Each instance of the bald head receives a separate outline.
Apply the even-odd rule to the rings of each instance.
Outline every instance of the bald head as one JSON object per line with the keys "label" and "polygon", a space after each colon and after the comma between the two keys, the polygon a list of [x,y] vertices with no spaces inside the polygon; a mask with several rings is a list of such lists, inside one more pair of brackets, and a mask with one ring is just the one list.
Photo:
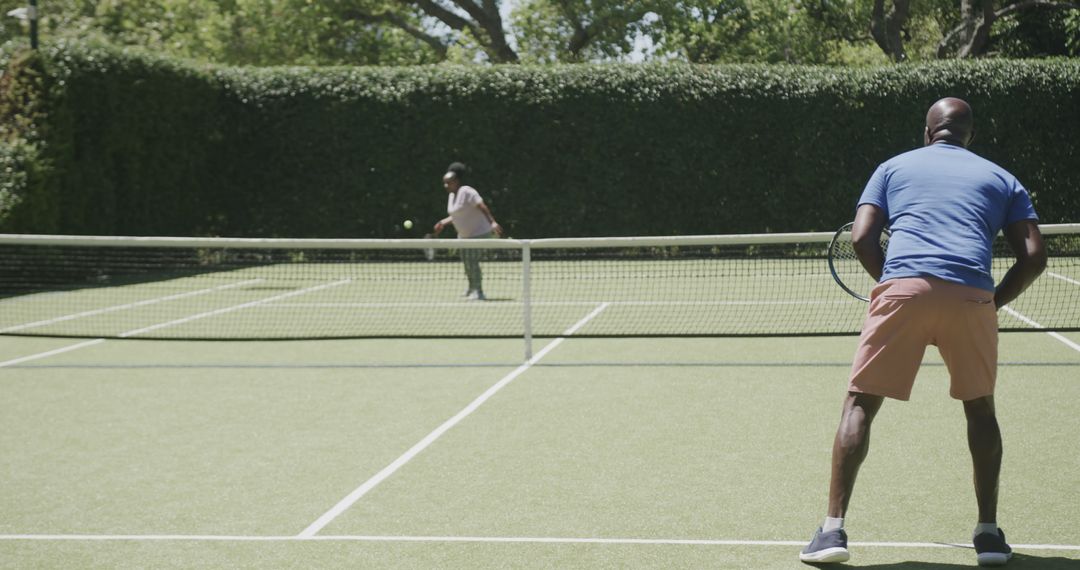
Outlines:
{"label": "bald head", "polygon": [[974,133],[974,122],[972,108],[964,101],[957,98],[943,98],[933,104],[926,115],[925,145],[930,145],[939,142],[946,142],[965,147],[970,143]]}

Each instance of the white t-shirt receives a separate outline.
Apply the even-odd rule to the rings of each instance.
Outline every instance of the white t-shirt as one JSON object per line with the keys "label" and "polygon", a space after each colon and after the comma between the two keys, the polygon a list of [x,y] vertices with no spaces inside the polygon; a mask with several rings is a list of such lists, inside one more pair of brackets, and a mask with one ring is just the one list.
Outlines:
{"label": "white t-shirt", "polygon": [[447,211],[457,232],[459,238],[469,238],[488,234],[493,231],[493,226],[479,207],[483,200],[477,191],[472,187],[463,185],[457,191],[448,195]]}

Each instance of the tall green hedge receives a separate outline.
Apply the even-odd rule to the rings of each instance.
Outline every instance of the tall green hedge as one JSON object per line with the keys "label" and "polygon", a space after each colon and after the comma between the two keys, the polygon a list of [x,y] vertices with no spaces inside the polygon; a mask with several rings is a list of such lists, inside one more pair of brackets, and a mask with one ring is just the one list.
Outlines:
{"label": "tall green hedge", "polygon": [[19,45],[12,42],[0,45],[0,223],[9,218],[16,206],[25,199],[31,188],[41,186],[39,148],[34,142],[40,139],[37,127],[45,117],[41,108],[44,75],[29,53],[19,49]]}
{"label": "tall green hedge", "polygon": [[[1080,61],[976,61],[861,69],[758,66],[627,65],[370,68],[211,68],[100,46],[58,44],[21,63],[41,68],[41,145],[20,160],[40,171],[0,225],[5,231],[104,234],[355,237],[416,237],[446,213],[440,178],[448,162],[463,161],[473,167],[473,182],[514,237],[723,233],[826,230],[852,218],[856,198],[878,162],[920,145],[926,107],[942,96],[963,96],[976,110],[977,136],[973,150],[1013,171],[1030,189],[1044,222],[1080,221]],[[405,218],[418,222],[411,232],[399,228]]]}

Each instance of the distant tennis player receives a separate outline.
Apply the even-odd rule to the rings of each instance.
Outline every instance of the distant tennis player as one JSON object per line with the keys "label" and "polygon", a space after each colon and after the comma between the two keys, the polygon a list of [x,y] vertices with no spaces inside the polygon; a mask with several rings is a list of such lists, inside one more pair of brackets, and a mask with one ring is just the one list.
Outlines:
{"label": "distant tennis player", "polygon": [[[1016,178],[1000,167],[966,150],[974,135],[972,108],[960,99],[948,98],[935,102],[927,114],[923,148],[901,154],[880,165],[867,184],[858,205],[852,238],[862,266],[879,282],[873,291],[855,357],[839,426],[834,440],[827,517],[799,558],[810,563],[842,562],[849,559],[844,520],[859,468],[867,455],[871,425],[885,397],[907,401],[927,344],[936,344],[951,378],[950,396],[963,402],[979,517],[972,538],[979,565],[1002,565],[1011,557],[1011,549],[997,523],[998,482],[1002,457],[1002,443],[993,400],[997,361],[997,309],[1012,301],[1041,274],[1047,259],[1031,199]],[[996,288],[991,273],[992,240],[1001,229],[1017,259]],[[880,249],[879,237],[887,223],[892,233],[886,257]]]}
{"label": "distant tennis player", "polygon": [[[460,239],[492,238],[503,234],[502,228],[495,220],[490,210],[484,202],[477,190],[465,184],[468,168],[460,162],[451,163],[443,177],[443,185],[448,195],[447,208],[448,216],[435,224],[434,235],[438,236],[446,227],[452,223]],[[463,295],[468,299],[473,300],[485,300],[482,284],[482,273],[480,265],[482,250],[476,249],[462,249],[461,254],[469,286]]]}

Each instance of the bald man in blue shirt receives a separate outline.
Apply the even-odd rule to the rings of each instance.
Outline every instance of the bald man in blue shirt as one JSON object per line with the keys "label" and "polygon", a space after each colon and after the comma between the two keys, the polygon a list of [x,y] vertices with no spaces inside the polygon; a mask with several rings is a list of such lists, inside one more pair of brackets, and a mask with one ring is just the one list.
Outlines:
{"label": "bald man in blue shirt", "polygon": [[[1045,268],[1046,256],[1031,198],[1016,178],[999,166],[966,150],[975,133],[972,108],[961,99],[947,98],[934,103],[927,114],[923,148],[904,153],[880,165],[869,181],[858,204],[852,235],[856,252],[863,266],[879,283],[874,289],[853,365],[841,421],[834,441],[828,509],[825,520],[799,558],[812,564],[848,561],[847,537],[843,522],[859,468],[868,453],[870,425],[886,397],[907,401],[927,344],[937,345],[951,377],[950,395],[964,404],[979,515],[973,539],[979,565],[1005,565],[1012,553],[997,523],[997,494],[1003,446],[993,402],[997,360],[997,309],[1019,296]],[[992,242],[1002,230],[1017,259],[996,288],[991,271]],[[891,230],[887,258],[878,241],[886,224]]]}

